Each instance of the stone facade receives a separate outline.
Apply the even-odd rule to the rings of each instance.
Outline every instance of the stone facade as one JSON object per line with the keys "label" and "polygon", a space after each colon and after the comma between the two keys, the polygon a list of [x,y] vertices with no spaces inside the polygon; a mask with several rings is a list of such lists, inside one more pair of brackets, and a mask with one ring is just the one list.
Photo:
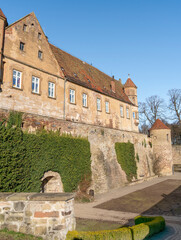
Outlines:
{"label": "stone facade", "polygon": [[[120,81],[113,79],[92,66],[51,45],[44,34],[40,25],[34,13],[29,14],[11,25],[7,26],[6,18],[3,17],[1,11],[0,18],[0,49],[2,49],[0,57],[1,63],[0,68],[2,75],[0,83],[0,108],[6,110],[17,111],[66,120],[74,122],[78,122],[117,129],[138,132],[138,125],[139,121],[138,117],[137,94],[136,87],[129,87],[129,84],[124,86]],[[32,86],[33,77],[38,80],[38,86],[35,92]],[[74,101],[70,102],[70,90],[74,90]],[[20,84],[17,86],[17,76],[13,76],[13,72],[20,75]],[[52,96],[49,91],[49,83],[53,84],[54,88]],[[83,94],[85,94],[87,99],[86,105],[83,104]],[[100,109],[97,108],[97,99],[100,99]],[[123,114],[120,113],[120,107],[122,110]],[[67,65],[71,65],[66,70]]]}
{"label": "stone facade", "polygon": [[34,193],[0,193],[0,229],[6,228],[13,231],[40,236],[47,240],[64,240],[68,231],[71,230],[75,230],[75,224],[74,209],[73,205],[74,199],[73,194],[67,193],[56,193],[52,194]]}

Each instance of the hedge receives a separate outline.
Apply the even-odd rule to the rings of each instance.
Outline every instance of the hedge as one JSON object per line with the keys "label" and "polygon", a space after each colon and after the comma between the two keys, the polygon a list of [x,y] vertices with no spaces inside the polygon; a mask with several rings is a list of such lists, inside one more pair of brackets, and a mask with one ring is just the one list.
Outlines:
{"label": "hedge", "polygon": [[151,236],[164,230],[165,226],[165,221],[163,217],[153,217],[139,216],[135,218],[135,224],[137,225],[130,227],[125,227],[113,230],[107,230],[91,232],[85,232],[69,231],[67,235],[66,240],[115,240],[119,239],[122,240],[141,240],[146,239]]}
{"label": "hedge", "polygon": [[84,231],[79,232],[75,231],[68,232],[66,239],[67,240],[105,240],[103,239],[108,240],[118,239],[127,240],[132,240],[132,236],[131,229],[124,227],[123,228],[112,230],[107,230],[91,232],[82,232]]}
{"label": "hedge", "polygon": [[61,136],[57,133],[49,132],[51,133],[44,132],[33,134],[23,133],[21,129],[17,127],[10,127],[0,123],[0,191],[9,192],[39,192],[41,189],[41,178],[43,177],[44,173],[51,170],[59,173],[63,183],[64,191],[68,192],[76,190],[80,182],[87,176],[90,178],[91,174],[90,145],[87,139],[79,138],[74,138],[70,136]]}
{"label": "hedge", "polygon": [[[133,237],[134,240],[141,240],[145,238],[143,237],[149,237],[164,230],[165,228],[165,220],[164,218],[160,216],[156,217],[140,216],[139,216],[135,218],[135,223],[136,225],[132,227]],[[141,227],[141,232],[140,230]]]}
{"label": "hedge", "polygon": [[137,167],[135,159],[135,153],[134,146],[133,144],[129,142],[125,143],[121,143],[117,142],[116,144],[115,142],[115,148],[117,156],[118,163],[122,166],[120,167],[125,171],[127,178],[128,181],[130,181],[134,178],[133,177],[137,178]]}

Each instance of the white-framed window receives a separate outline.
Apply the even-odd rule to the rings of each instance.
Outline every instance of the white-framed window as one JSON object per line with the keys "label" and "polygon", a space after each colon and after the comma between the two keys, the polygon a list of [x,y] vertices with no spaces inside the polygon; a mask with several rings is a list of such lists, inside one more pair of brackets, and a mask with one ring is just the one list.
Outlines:
{"label": "white-framed window", "polygon": [[126,117],[129,118],[130,118],[129,108],[127,106],[126,111]]}
{"label": "white-framed window", "polygon": [[20,71],[14,70],[13,71],[13,87],[21,89],[21,85],[22,73]]}
{"label": "white-framed window", "polygon": [[76,104],[75,103],[75,91],[76,90],[70,89],[69,93],[70,103]]}
{"label": "white-framed window", "polygon": [[39,78],[32,76],[32,91],[33,93],[37,93],[38,95],[39,91]]}
{"label": "white-framed window", "polygon": [[43,58],[43,52],[39,50],[38,53],[38,58],[41,59]]}
{"label": "white-framed window", "polygon": [[105,103],[105,109],[106,113],[109,113],[109,102],[107,100]]}
{"label": "white-framed window", "polygon": [[133,112],[133,117],[135,120],[136,117],[135,112]]}
{"label": "white-framed window", "polygon": [[97,98],[97,110],[100,111],[101,111],[101,99],[99,98]]}
{"label": "white-framed window", "polygon": [[124,111],[123,106],[120,106],[120,113],[121,117],[124,117]]}
{"label": "white-framed window", "polygon": [[54,98],[55,96],[55,83],[51,82],[49,82],[48,85],[48,93],[49,97]]}
{"label": "white-framed window", "polygon": [[82,101],[83,107],[87,107],[87,94],[83,93],[82,96]]}

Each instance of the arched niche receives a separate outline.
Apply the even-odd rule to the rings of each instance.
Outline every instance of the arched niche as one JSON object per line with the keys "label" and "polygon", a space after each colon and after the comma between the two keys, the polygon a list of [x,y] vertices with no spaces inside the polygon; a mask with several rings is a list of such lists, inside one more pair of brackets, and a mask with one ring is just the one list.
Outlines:
{"label": "arched niche", "polygon": [[42,183],[41,188],[42,188],[42,192],[45,193],[51,193],[64,192],[63,187],[63,186],[60,175],[59,174],[59,173],[51,171],[47,171],[49,172],[45,172],[43,178],[41,179]]}

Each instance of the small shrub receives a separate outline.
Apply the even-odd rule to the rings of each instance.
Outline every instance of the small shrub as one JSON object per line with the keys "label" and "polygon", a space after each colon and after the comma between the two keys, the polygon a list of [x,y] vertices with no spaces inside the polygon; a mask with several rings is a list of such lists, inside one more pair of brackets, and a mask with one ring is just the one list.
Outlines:
{"label": "small shrub", "polygon": [[152,142],[149,141],[149,145],[151,149],[152,147]]}
{"label": "small shrub", "polygon": [[139,156],[137,152],[136,157],[136,158],[139,163]]}
{"label": "small shrub", "polygon": [[104,129],[101,129],[101,135],[104,136]]}

